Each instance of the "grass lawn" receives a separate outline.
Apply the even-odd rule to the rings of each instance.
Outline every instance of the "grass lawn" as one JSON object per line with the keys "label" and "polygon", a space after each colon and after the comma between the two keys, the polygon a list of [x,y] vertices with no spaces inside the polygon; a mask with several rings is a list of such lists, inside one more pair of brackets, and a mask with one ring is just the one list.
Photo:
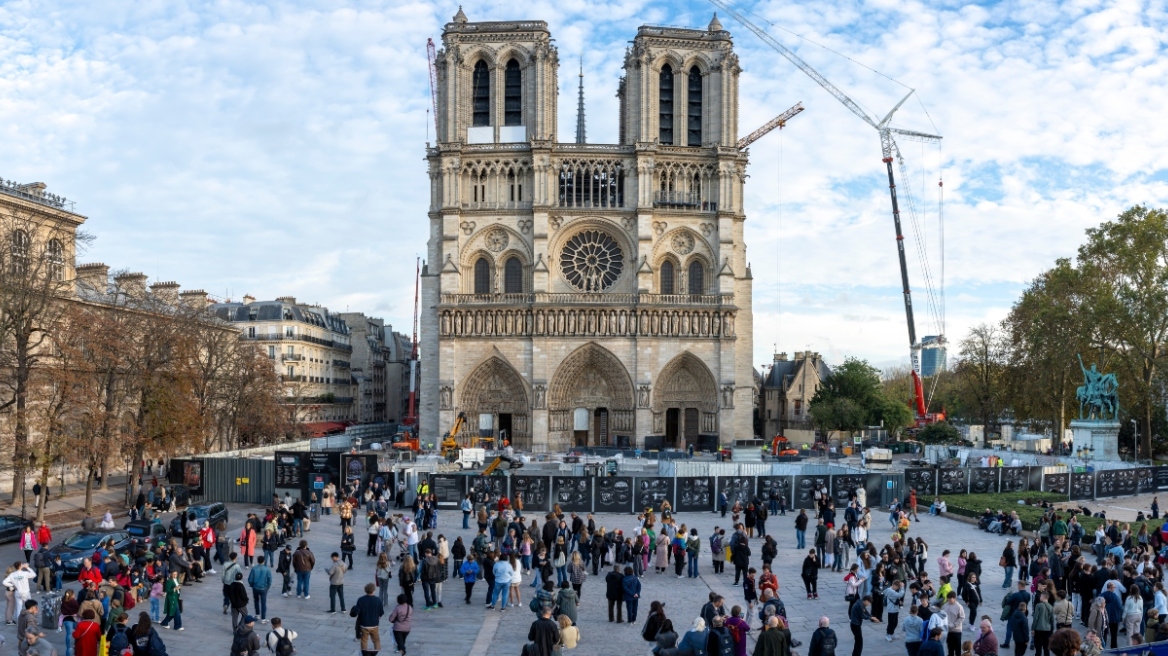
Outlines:
{"label": "grass lawn", "polygon": [[[1038,529],[1044,510],[1038,505],[1044,501],[1055,505],[1061,509],[1072,505],[1067,501],[1066,496],[1047,492],[1018,492],[1020,493],[974,494],[945,497],[946,504],[949,512],[973,518],[979,518],[986,508],[994,510],[1016,511],[1023,524],[1025,530],[1033,531]],[[1104,520],[1096,518],[1079,516],[1079,521],[1085,528],[1084,543],[1093,543],[1095,530]],[[1165,520],[1148,520],[1149,531],[1159,530]],[[1073,502],[1091,507],[1091,501]],[[1132,532],[1138,532],[1139,528],[1133,521]],[[1018,504],[1020,500],[1025,501],[1026,505]]]}

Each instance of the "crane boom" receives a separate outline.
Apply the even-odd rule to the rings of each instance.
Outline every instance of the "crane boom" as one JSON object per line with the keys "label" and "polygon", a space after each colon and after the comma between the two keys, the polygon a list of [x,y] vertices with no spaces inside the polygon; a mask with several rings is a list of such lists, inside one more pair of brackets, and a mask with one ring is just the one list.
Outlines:
{"label": "crane boom", "polygon": [[737,146],[740,149],[744,149],[776,128],[781,128],[785,126],[786,121],[795,116],[804,110],[802,103],[800,102],[769,121],[761,127],[738,141]]}
{"label": "crane boom", "polygon": [[426,47],[427,51],[429,74],[429,78],[432,101],[433,117],[436,132],[435,134],[437,139],[438,120],[437,109],[436,82],[436,47],[432,38],[428,38]]}

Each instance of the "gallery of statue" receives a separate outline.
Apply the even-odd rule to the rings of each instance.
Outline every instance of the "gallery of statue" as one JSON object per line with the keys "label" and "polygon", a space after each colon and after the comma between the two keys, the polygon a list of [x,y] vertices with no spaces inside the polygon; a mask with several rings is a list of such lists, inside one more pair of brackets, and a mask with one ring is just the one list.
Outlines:
{"label": "gallery of statue", "polygon": [[706,30],[641,26],[625,56],[623,77],[613,81],[619,98],[618,144],[587,144],[582,75],[574,142],[558,143],[557,94],[559,56],[544,21],[469,22],[461,10],[445,27],[437,60],[437,141],[427,152],[431,184],[430,235],[422,281],[420,437],[435,444],[464,412],[471,431],[505,437],[521,450],[561,451],[573,445],[700,448],[752,436],[752,411],[756,401],[752,357],[751,275],[743,240],[743,190],[748,155],[737,147],[738,63],[729,33],[714,19]]}

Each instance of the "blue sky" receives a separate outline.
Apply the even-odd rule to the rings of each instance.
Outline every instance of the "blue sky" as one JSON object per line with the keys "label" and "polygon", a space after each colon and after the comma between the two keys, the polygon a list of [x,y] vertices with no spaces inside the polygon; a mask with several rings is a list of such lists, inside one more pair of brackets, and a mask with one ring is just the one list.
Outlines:
{"label": "blue sky", "polygon": [[[424,152],[429,96],[424,45],[457,10],[458,3],[174,1],[107,2],[12,0],[0,4],[0,178],[42,182],[76,202],[97,242],[81,257],[227,297],[292,295],[339,310],[362,310],[408,331],[412,312],[414,259],[428,238]],[[1002,318],[1023,286],[1057,257],[1072,255],[1086,229],[1136,203],[1168,204],[1168,130],[1163,119],[1168,102],[1168,11],[1160,1],[1007,1],[991,3],[781,0],[739,3],[772,33],[872,112],[883,115],[910,86],[919,94],[897,114],[896,126],[943,133],[944,148],[903,143],[909,180],[900,180],[901,194],[912,191],[921,215],[916,229],[905,219],[920,335],[939,329],[928,316],[916,241],[920,241],[939,284],[941,261],[936,182],[944,175],[946,333],[957,340],[972,324]],[[771,350],[819,350],[835,363],[852,354],[884,366],[907,360],[907,345],[886,183],[876,133],[731,18],[722,16],[742,61],[740,128],[744,134],[800,100],[808,110],[751,148],[746,237],[755,280],[755,362],[769,362]],[[616,141],[616,89],[625,46],[641,23],[704,27],[715,9],[706,2],[561,0],[524,3],[463,3],[470,20],[542,19],[549,23],[561,59],[560,138],[573,139],[577,60],[583,55],[591,142]]]}

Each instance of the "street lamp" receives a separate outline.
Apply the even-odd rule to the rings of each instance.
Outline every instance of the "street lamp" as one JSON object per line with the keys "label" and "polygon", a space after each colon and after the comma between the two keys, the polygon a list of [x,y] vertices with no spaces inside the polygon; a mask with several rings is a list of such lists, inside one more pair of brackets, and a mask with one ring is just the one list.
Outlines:
{"label": "street lamp", "polygon": [[1138,424],[1136,419],[1132,418],[1130,421],[1133,426],[1134,441],[1134,445],[1135,463],[1139,461],[1138,455],[1139,439],[1138,428]]}

